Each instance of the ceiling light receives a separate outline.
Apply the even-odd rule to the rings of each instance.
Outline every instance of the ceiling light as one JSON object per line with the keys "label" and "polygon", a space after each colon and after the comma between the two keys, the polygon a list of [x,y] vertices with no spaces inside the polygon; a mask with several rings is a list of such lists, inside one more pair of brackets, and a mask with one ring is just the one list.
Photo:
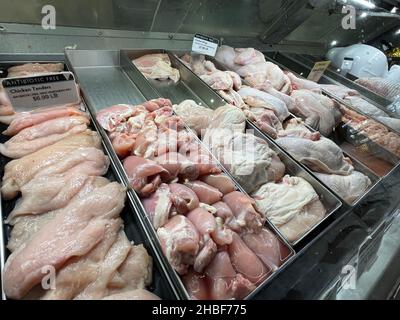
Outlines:
{"label": "ceiling light", "polygon": [[396,13],[397,11],[397,7],[393,7],[391,11],[391,13]]}
{"label": "ceiling light", "polygon": [[331,43],[331,46],[333,46],[337,45],[338,42],[335,40],[334,39]]}
{"label": "ceiling light", "polygon": [[374,9],[376,7],[374,3],[370,1],[364,0],[353,0],[353,2],[363,6],[370,9]]}
{"label": "ceiling light", "polygon": [[362,12],[360,16],[360,18],[364,18],[368,16],[368,13],[366,12]]}

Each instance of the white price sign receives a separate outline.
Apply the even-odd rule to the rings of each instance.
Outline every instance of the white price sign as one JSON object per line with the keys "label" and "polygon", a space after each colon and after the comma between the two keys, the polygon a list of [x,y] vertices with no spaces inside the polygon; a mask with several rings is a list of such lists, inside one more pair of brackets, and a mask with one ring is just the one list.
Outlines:
{"label": "white price sign", "polygon": [[43,75],[11,78],[6,78],[2,80],[2,84],[15,111],[25,110],[28,106],[30,109],[38,107],[45,107],[55,105],[78,103],[80,99],[73,74],[70,72],[64,72],[60,73],[48,74]]}
{"label": "white price sign", "polygon": [[192,51],[197,53],[206,55],[214,57],[216,53],[218,46],[219,42],[218,39],[217,39],[207,36],[199,34],[196,34],[193,39],[192,47]]}

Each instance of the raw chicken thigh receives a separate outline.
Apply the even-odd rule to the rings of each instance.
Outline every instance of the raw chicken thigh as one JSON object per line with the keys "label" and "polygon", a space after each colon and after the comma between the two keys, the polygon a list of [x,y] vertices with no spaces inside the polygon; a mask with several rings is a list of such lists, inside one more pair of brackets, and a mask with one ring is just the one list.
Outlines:
{"label": "raw chicken thigh", "polygon": [[170,79],[175,82],[179,81],[180,77],[179,71],[171,66],[171,62],[169,58],[168,54],[159,53],[155,54],[147,54],[136,59],[132,60],[133,64],[147,77],[145,78],[163,80]]}

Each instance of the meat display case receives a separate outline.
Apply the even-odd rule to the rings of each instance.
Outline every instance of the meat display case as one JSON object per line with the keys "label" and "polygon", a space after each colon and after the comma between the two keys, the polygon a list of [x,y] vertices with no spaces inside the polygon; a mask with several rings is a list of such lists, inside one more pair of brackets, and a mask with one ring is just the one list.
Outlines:
{"label": "meat display case", "polygon": [[[105,131],[99,127],[94,118],[96,109],[118,103],[137,104],[147,99],[163,96],[177,103],[184,99],[192,98],[214,109],[220,105],[222,99],[184,66],[178,67],[188,76],[178,88],[162,87],[144,78],[130,61],[138,51],[153,49],[169,52],[172,60],[174,53],[190,51],[194,33],[214,35],[221,43],[237,47],[253,47],[286,69],[304,76],[310,71],[315,61],[312,57],[323,56],[336,40],[342,45],[377,39],[388,32],[395,34],[398,27],[398,14],[389,11],[398,2],[390,0],[375,1],[378,10],[370,10],[367,17],[357,16],[357,23],[362,23],[362,28],[344,31],[340,27],[343,16],[341,12],[342,1],[278,1],[272,0],[231,2],[223,0],[209,2],[177,1],[159,1],[147,2],[132,0],[97,1],[87,0],[72,8],[68,2],[57,4],[57,29],[48,30],[41,27],[41,7],[47,1],[36,1],[33,5],[16,1],[26,10],[15,10],[15,4],[0,0],[0,79],[8,66],[28,62],[65,62],[67,68],[73,71],[81,85],[84,99],[91,112],[93,126],[101,135],[105,152],[110,156],[112,165],[108,176],[127,185],[127,180],[120,162],[116,156]],[[388,156],[391,168],[383,174],[376,174],[357,159],[357,155],[349,153],[358,169],[369,175],[374,184],[359,200],[347,204],[319,181],[308,168],[299,163],[252,123],[248,121],[246,126],[284,156],[294,172],[299,172],[310,180],[321,195],[326,194],[331,207],[331,214],[300,241],[293,244],[294,256],[248,298],[255,299],[399,299],[400,275],[399,269],[400,253],[400,168],[397,157]],[[143,243],[155,260],[153,290],[166,299],[187,299],[187,293],[180,280],[162,253],[153,229],[143,214],[143,208],[136,194],[130,190],[128,194],[127,206],[123,213],[128,237],[138,243]],[[341,84],[360,92],[363,99],[395,117],[394,113],[386,109],[390,102],[337,73],[329,68],[319,82],[325,84]],[[3,224],[0,233],[1,240],[0,261],[2,269],[8,253],[5,249],[9,229]],[[1,200],[2,221],[9,213],[11,204]],[[377,155],[386,153],[378,146],[370,145]],[[1,172],[7,160],[1,156]],[[360,10],[366,9],[357,5],[357,1],[349,1]]]}

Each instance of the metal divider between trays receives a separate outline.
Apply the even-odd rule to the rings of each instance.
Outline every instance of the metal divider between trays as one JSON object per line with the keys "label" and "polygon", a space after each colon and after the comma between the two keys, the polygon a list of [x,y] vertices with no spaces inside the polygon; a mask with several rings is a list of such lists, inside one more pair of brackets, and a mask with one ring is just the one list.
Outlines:
{"label": "metal divider between trays", "polygon": [[[128,57],[127,50],[121,50],[121,64],[128,75],[146,97],[146,99],[154,99],[162,97],[162,96],[150,83],[146,78],[133,64]],[[250,299],[253,297],[285,269],[286,269],[295,258],[296,254],[292,244],[285,239],[285,238],[275,226],[267,220],[266,223],[269,229],[290,249],[291,255],[281,266],[251,292],[245,299]],[[185,128],[190,132],[198,143],[210,154],[213,159],[221,168],[225,174],[231,178],[238,190],[247,195],[247,194],[236,180],[225,168],[211,152],[208,147],[204,144],[190,128],[185,123]],[[163,50],[139,50],[140,54],[144,54],[157,51],[160,52],[167,52]]]}

